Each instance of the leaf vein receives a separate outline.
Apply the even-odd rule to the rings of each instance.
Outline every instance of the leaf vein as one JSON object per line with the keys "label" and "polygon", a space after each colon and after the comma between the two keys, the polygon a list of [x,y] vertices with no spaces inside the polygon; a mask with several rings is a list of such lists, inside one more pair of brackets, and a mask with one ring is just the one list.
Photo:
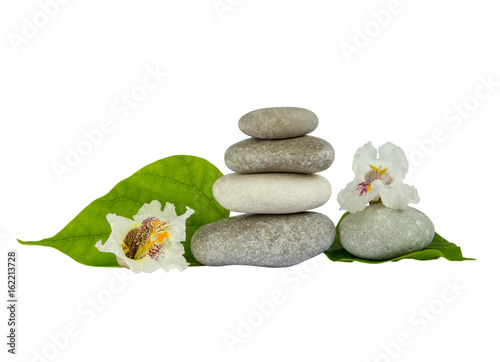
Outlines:
{"label": "leaf vein", "polygon": [[130,177],[143,175],[146,176],[150,176],[156,178],[164,179],[192,189],[196,191],[198,193],[211,204],[214,209],[221,217],[222,218],[224,218],[224,216],[220,211],[213,203],[210,199],[205,196],[202,192],[194,187],[176,180],[171,179],[165,176],[161,176],[152,174],[144,173],[140,173],[142,174],[137,174]]}
{"label": "leaf vein", "polygon": [[185,160],[181,157],[178,158],[185,164],[185,165],[188,171],[188,173],[190,177],[192,184],[193,187],[195,187],[194,179],[193,178],[190,167]]}

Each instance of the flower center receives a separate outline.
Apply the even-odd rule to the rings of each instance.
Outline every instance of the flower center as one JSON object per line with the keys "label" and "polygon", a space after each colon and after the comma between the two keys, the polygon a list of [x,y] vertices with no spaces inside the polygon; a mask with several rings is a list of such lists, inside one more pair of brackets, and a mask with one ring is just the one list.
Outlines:
{"label": "flower center", "polygon": [[365,181],[358,184],[356,188],[359,192],[359,196],[362,196],[367,193],[371,192],[371,185],[373,181],[377,180],[381,180],[384,185],[389,185],[392,183],[392,179],[386,174],[388,168],[383,169],[381,164],[378,168],[370,164],[371,171],[365,175]]}
{"label": "flower center", "polygon": [[384,185],[389,185],[392,183],[392,179],[386,174],[388,168],[383,169],[381,164],[378,168],[370,164],[370,168],[373,170],[369,172],[369,173],[365,175],[365,180],[370,186],[373,181],[377,180],[381,180]]}
{"label": "flower center", "polygon": [[128,232],[122,244],[122,247],[125,253],[128,258],[138,260],[143,258],[149,253],[155,255],[159,252],[160,247],[164,240],[169,238],[169,234],[168,232],[169,226],[165,223],[153,217],[151,217],[146,219]]}

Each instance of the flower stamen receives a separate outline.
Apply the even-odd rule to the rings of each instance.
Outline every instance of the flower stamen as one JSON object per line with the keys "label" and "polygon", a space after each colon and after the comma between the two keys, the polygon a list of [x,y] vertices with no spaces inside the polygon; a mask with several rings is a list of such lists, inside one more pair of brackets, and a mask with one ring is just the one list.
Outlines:
{"label": "flower stamen", "polygon": [[367,174],[365,176],[365,180],[369,186],[372,182],[376,180],[380,180],[382,181],[384,185],[389,185],[392,183],[392,179],[386,174],[385,174],[388,170],[388,168],[382,169],[382,164],[378,167],[373,166],[375,165],[370,165],[370,168],[374,171],[371,171]]}
{"label": "flower stamen", "polygon": [[126,236],[122,244],[122,247],[127,257],[131,259],[139,260],[146,256],[155,245],[161,245],[164,241],[170,237],[168,231],[171,227],[166,223],[160,221],[153,217],[151,217],[144,220],[141,224],[137,224]]}
{"label": "flower stamen", "polygon": [[370,165],[370,168],[375,171],[376,174],[381,175],[385,173],[388,169],[389,168],[382,169],[382,163],[378,168],[372,165]]}
{"label": "flower stamen", "polygon": [[155,229],[154,228],[154,232],[157,236],[156,237],[156,241],[160,244],[162,244],[165,238],[169,239],[169,235],[168,231],[171,227],[166,225],[168,224],[159,221],[155,221],[153,224]]}

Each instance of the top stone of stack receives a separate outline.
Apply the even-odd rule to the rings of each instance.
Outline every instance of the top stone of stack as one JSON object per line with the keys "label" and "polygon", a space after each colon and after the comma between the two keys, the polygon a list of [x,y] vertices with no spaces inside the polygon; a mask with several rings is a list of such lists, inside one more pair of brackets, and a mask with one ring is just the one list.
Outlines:
{"label": "top stone of stack", "polygon": [[303,136],[315,130],[318,125],[318,118],[316,114],[306,109],[294,107],[274,107],[272,108],[266,108],[255,110],[244,115],[239,121],[239,127],[242,132],[252,137],[262,139],[283,139]]}

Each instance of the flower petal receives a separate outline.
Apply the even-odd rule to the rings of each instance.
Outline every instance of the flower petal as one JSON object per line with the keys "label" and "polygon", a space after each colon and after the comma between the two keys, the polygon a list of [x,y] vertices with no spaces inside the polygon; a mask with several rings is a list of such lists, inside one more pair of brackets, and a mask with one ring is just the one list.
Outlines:
{"label": "flower petal", "polygon": [[160,252],[153,258],[148,257],[144,259],[144,264],[143,271],[149,273],[153,272],[160,268],[161,268],[168,272],[170,269],[175,268],[181,271],[185,270],[189,265],[183,256],[184,252],[184,248],[181,242],[174,242],[167,240],[162,244]]}
{"label": "flower petal", "polygon": [[174,242],[179,241],[185,241],[186,224],[185,226],[186,221],[195,211],[190,208],[186,206],[186,212],[183,214],[168,222],[169,228],[169,240]]}
{"label": "flower petal", "polygon": [[145,259],[144,257],[143,267],[142,271],[146,273],[151,273],[161,268],[162,268],[161,263],[157,260],[147,257]]}
{"label": "flower petal", "polygon": [[371,164],[375,164],[377,159],[377,151],[370,141],[357,150],[354,156],[352,167],[356,178],[364,179],[366,174],[371,171],[370,166]]}
{"label": "flower petal", "polygon": [[182,271],[188,268],[189,264],[186,262],[185,258],[181,255],[173,255],[171,256],[167,256],[161,259],[161,268],[168,272],[170,270],[174,268],[180,270],[178,271]]}
{"label": "flower petal", "polygon": [[379,160],[378,162],[382,164],[384,168],[388,168],[387,172],[393,182],[397,183],[402,181],[407,173],[409,169],[408,161],[404,152],[402,148],[390,142],[387,142],[379,148]]}
{"label": "flower petal", "polygon": [[125,257],[122,260],[128,267],[132,272],[137,273],[144,271],[145,264],[148,259],[149,258],[145,258],[138,260],[132,259]]}
{"label": "flower petal", "polygon": [[109,252],[114,254],[121,258],[126,258],[122,247],[122,243],[129,231],[133,228],[136,223],[129,219],[113,214],[108,214],[106,217],[111,227],[111,233],[104,245],[100,239],[95,245],[98,250],[102,252]]}
{"label": "flower petal", "polygon": [[129,267],[126,263],[122,258],[116,257],[117,263],[122,267],[129,269]]}
{"label": "flower petal", "polygon": [[161,221],[166,222],[176,218],[177,216],[175,209],[175,206],[172,204],[167,202],[165,206],[164,210],[158,213],[158,216]]}
{"label": "flower petal", "polygon": [[407,207],[409,203],[418,203],[420,200],[418,193],[415,187],[399,182],[384,187],[380,189],[380,195],[382,202],[385,206],[390,208],[403,210]]}
{"label": "flower petal", "polygon": [[132,228],[138,224],[134,221],[114,214],[108,214],[107,219],[111,227],[112,232],[104,245],[103,246],[101,240],[95,245],[98,250],[102,252],[109,252],[115,254],[119,265],[126,267],[133,271],[134,273],[138,273],[142,271],[143,265],[142,267],[143,262],[127,258],[123,249],[122,245],[125,238],[128,233]]}
{"label": "flower petal", "polygon": [[178,271],[183,271],[188,268],[189,265],[185,259],[182,255],[178,255],[170,257],[165,257],[162,261],[161,266],[164,270],[168,272],[169,270],[174,268],[180,270]]}
{"label": "flower petal", "polygon": [[339,202],[341,210],[345,210],[353,213],[361,211],[364,209],[368,202],[372,200],[378,196],[378,192],[372,188],[371,192],[367,192],[360,195],[360,191],[357,187],[363,180],[358,178],[353,181],[347,184],[346,188],[341,190],[337,197],[337,201]]}
{"label": "flower petal", "polygon": [[111,235],[121,236],[125,237],[128,233],[136,224],[133,220],[114,214],[109,214],[105,217],[110,225],[112,231]]}
{"label": "flower petal", "polygon": [[158,200],[153,200],[152,202],[148,204],[144,204],[138,211],[136,215],[133,216],[134,221],[137,222],[141,222],[148,217],[159,214],[162,212],[161,208],[161,204]]}

